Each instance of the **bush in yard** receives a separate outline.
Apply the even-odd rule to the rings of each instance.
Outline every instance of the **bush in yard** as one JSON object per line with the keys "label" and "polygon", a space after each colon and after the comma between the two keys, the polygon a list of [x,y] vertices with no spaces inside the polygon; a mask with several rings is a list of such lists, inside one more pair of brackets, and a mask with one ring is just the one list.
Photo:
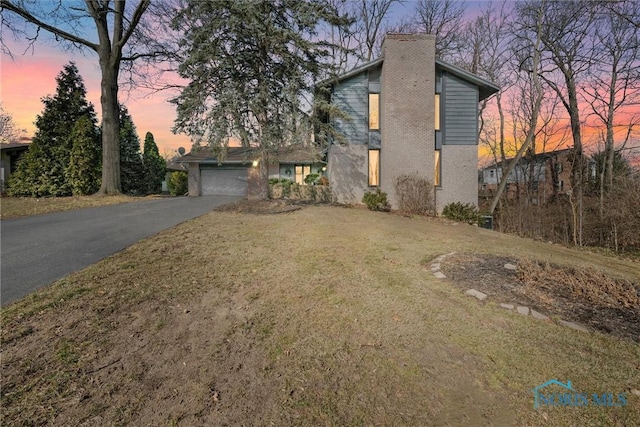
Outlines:
{"label": "bush in yard", "polygon": [[464,222],[470,224],[478,224],[481,219],[481,216],[478,210],[473,204],[457,202],[453,202],[446,205],[443,210],[442,213],[443,216],[448,219],[460,222]]}
{"label": "bush in yard", "polygon": [[293,181],[289,179],[285,178],[277,179],[279,178],[269,178],[269,190],[270,198],[276,199],[289,197],[292,191],[292,187],[297,187],[298,185]]}
{"label": "bush in yard", "polygon": [[312,185],[316,184],[320,176],[318,175],[320,174],[310,174],[306,176],[304,180],[305,184],[310,185]]}
{"label": "bush in yard", "polygon": [[433,194],[434,189],[430,181],[425,178],[418,176],[418,174],[409,174],[396,177],[394,184],[396,195],[398,202],[399,209],[410,214],[423,215],[433,215],[435,211],[435,206]]}
{"label": "bush in yard", "polygon": [[170,195],[173,196],[182,196],[188,194],[188,176],[186,172],[182,171],[175,171],[171,173],[171,174],[169,179],[167,183]]}
{"label": "bush in yard", "polygon": [[362,200],[367,206],[369,210],[376,211],[383,211],[387,212],[390,211],[390,205],[387,199],[387,193],[383,192],[378,188],[375,192],[371,192],[367,191],[363,196]]}

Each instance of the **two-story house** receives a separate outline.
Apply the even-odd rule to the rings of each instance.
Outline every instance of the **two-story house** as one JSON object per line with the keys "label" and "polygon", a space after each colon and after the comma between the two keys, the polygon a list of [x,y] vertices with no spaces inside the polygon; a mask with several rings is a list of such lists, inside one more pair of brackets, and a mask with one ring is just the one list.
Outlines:
{"label": "two-story house", "polygon": [[393,181],[400,175],[416,173],[432,182],[438,212],[449,202],[478,203],[477,171],[478,153],[478,103],[500,90],[496,84],[435,58],[435,37],[427,34],[387,34],[384,41],[382,57],[358,67],[334,79],[324,81],[322,85],[329,86],[330,101],[350,116],[351,120],[332,118],[333,126],[346,138],[346,143],[334,143],[329,146],[327,156],[327,174],[335,200],[342,203],[360,203],[365,191],[378,188],[387,193],[392,206],[397,208]]}

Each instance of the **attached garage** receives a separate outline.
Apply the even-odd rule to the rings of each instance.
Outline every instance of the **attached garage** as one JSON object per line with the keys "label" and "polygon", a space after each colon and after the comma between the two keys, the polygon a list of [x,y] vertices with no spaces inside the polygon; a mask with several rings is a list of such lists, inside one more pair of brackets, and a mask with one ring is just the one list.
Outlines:
{"label": "attached garage", "polygon": [[[253,148],[229,147],[223,157],[217,151],[209,147],[200,147],[181,157],[176,162],[187,166],[189,196],[216,195],[226,195],[244,197],[251,197],[250,192],[255,192],[257,187],[257,169],[253,165],[259,157],[259,152]],[[307,175],[315,173],[319,175],[323,174],[323,165],[317,161],[322,156],[315,146],[291,146],[282,148],[267,160],[269,178],[286,179],[302,183]]]}
{"label": "attached garage", "polygon": [[211,168],[201,165],[200,173],[201,187],[201,195],[222,195],[247,196],[248,183],[247,185],[248,167],[219,167]]}

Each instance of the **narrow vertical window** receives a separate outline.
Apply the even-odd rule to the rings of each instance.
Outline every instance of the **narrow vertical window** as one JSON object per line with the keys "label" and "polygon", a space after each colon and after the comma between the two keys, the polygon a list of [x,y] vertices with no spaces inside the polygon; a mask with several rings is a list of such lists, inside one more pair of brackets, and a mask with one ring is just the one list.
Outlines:
{"label": "narrow vertical window", "polygon": [[439,150],[435,150],[434,173],[434,186],[441,186],[441,151]]}
{"label": "narrow vertical window", "polygon": [[435,109],[434,113],[435,121],[435,130],[438,131],[440,130],[440,94],[435,94]]}
{"label": "narrow vertical window", "polygon": [[303,166],[300,166],[296,165],[295,168],[295,182],[298,184],[302,184],[303,182]]}
{"label": "narrow vertical window", "polygon": [[311,166],[309,165],[296,165],[295,168],[295,181],[296,183],[301,185],[305,184],[304,180],[311,172]]}
{"label": "narrow vertical window", "polygon": [[380,150],[369,150],[368,178],[368,186],[380,186],[380,179],[379,181],[380,174]]}
{"label": "narrow vertical window", "polygon": [[375,93],[369,93],[369,130],[380,130],[379,119],[379,94]]}

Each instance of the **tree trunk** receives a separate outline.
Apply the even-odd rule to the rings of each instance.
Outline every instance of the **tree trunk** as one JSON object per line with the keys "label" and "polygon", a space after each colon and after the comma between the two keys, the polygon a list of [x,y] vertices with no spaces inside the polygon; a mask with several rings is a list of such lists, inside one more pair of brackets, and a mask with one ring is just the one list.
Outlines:
{"label": "tree trunk", "polygon": [[584,168],[583,159],[583,150],[581,138],[581,129],[577,96],[577,91],[575,81],[572,77],[567,77],[566,81],[569,98],[569,111],[571,127],[574,145],[574,159],[572,175],[573,181],[573,187],[577,202],[577,226],[575,230],[574,242],[579,246],[582,246],[583,210],[583,195],[584,191],[583,184],[583,172]]}
{"label": "tree trunk", "polygon": [[[539,13],[537,20],[536,30],[536,39],[533,45],[532,60],[532,73],[531,77],[534,88],[535,100],[532,106],[530,119],[529,117],[529,127],[526,134],[525,140],[506,169],[504,171],[504,158],[503,161],[503,174],[490,207],[489,212],[493,215],[497,205],[507,185],[508,177],[519,161],[523,154],[534,140],[537,126],[538,118],[544,96],[544,92],[541,85],[539,75],[540,55],[540,48],[542,29],[541,18]],[[504,149],[501,144],[501,152],[504,153]],[[500,140],[502,145],[504,140]],[[503,132],[501,127],[501,133]]]}
{"label": "tree trunk", "polygon": [[102,174],[101,186],[98,194],[103,195],[114,195],[121,194],[120,167],[120,155],[119,132],[120,128],[119,119],[119,108],[117,95],[118,91],[118,68],[111,66],[109,59],[103,60],[102,54],[100,60],[102,73],[101,88],[102,126],[102,145],[103,149]]}

